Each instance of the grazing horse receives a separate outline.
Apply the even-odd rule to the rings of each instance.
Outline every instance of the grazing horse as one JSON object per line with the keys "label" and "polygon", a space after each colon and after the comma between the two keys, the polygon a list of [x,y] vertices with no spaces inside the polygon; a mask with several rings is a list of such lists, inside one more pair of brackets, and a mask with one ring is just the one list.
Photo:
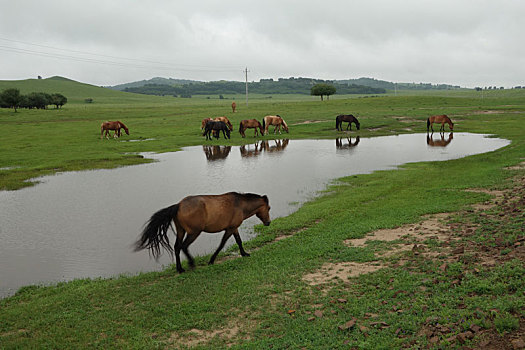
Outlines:
{"label": "grazing horse", "polygon": [[427,132],[427,145],[434,147],[445,147],[452,141],[453,137],[453,133],[452,131],[449,135],[447,140],[445,140],[445,136],[444,133],[440,133],[440,139],[433,139],[433,132],[430,136]]}
{"label": "grazing horse", "polygon": [[235,102],[232,102],[232,106],[231,104],[232,109],[232,113],[235,113],[236,107],[237,106]]}
{"label": "grazing horse", "polygon": [[129,134],[129,130],[122,122],[118,121],[106,121],[108,122],[103,122],[101,125],[101,139],[103,139],[103,135],[105,130],[105,135],[108,140],[109,136],[110,130],[114,130],[114,135],[112,137],[117,138],[121,136],[121,128],[123,128],[128,136]]}
{"label": "grazing horse", "polygon": [[217,121],[221,121],[225,123],[228,127],[230,131],[233,131],[233,126],[227,117],[223,116],[219,117],[217,117],[212,120]]}
{"label": "grazing horse", "polygon": [[245,130],[248,128],[254,128],[255,130],[254,136],[255,138],[258,134],[257,128],[259,128],[262,137],[263,134],[264,136],[263,129],[263,128],[260,122],[255,119],[252,119],[248,120],[242,120],[240,123],[239,128],[239,132],[243,138],[247,135],[245,135]]}
{"label": "grazing horse", "polygon": [[348,122],[348,124],[346,130],[350,129],[351,131],[351,123],[355,123],[357,130],[360,130],[360,124],[356,117],[350,114],[351,115],[338,115],[336,118],[336,129],[340,131],[343,131],[342,126],[342,122]]}
{"label": "grazing horse", "polygon": [[202,118],[201,127],[201,131],[203,131],[207,122],[210,121],[214,120],[211,118],[204,118],[203,120]]}
{"label": "grazing horse", "polygon": [[[172,254],[175,253],[177,271],[180,273],[184,272],[180,260],[180,250],[184,252],[192,269],[195,265],[194,260],[188,250],[189,245],[199,236],[201,232],[216,233],[226,230],[220,244],[208,263],[213,264],[217,256],[231,235],[233,235],[243,257],[250,255],[243,249],[241,238],[237,228],[248,218],[255,215],[262,221],[265,226],[270,225],[269,204],[268,196],[249,193],[230,192],[220,195],[204,195],[188,196],[178,203],[160,210],[153,214],[135,245],[135,252],[147,248],[155,259],[159,259],[161,246]],[[176,228],[176,240],[173,248],[171,247],[167,232],[173,220]]]}
{"label": "grazing horse", "polygon": [[429,131],[429,127],[434,132],[432,124],[435,123],[439,123],[441,124],[440,131],[444,131],[444,123],[448,123],[451,132],[452,130],[453,132],[453,127],[454,125],[451,120],[447,115],[434,115],[436,116],[432,116],[427,119],[427,132]]}
{"label": "grazing horse", "polygon": [[263,124],[264,134],[268,134],[268,127],[271,125],[275,126],[274,127],[274,134],[276,133],[277,127],[279,131],[279,134],[281,134],[281,125],[287,133],[289,132],[288,127],[283,118],[278,115],[274,115],[276,116],[265,116],[263,119]]}
{"label": "grazing horse", "polygon": [[220,135],[220,131],[222,131],[225,139],[227,138],[230,139],[230,130],[226,124],[224,122],[220,121],[208,121],[205,126],[205,130],[204,131],[203,136],[206,136],[206,140],[212,140],[212,136],[211,135],[213,131],[215,138],[219,139]]}

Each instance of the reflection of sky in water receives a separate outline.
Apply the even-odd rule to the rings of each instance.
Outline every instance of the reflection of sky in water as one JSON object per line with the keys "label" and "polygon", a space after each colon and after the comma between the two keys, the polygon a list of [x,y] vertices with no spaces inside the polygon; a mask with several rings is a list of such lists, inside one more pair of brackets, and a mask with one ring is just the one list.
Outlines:
{"label": "reflection of sky in water", "polygon": [[[297,204],[307,200],[334,178],[391,168],[409,162],[453,159],[494,150],[508,144],[506,140],[486,138],[482,135],[456,133],[447,147],[432,147],[427,145],[426,134],[416,134],[370,138],[361,138],[355,147],[356,139],[316,140],[267,141],[245,146],[220,147],[212,148],[205,146],[189,147],[180,152],[146,155],[160,161],[155,163],[114,169],[64,173],[42,178],[42,183],[33,187],[11,192],[0,192],[0,296],[14,292],[13,288],[32,283],[86,277],[109,276],[121,273],[153,270],[171,262],[169,256],[163,256],[159,264],[149,258],[147,251],[133,253],[131,246],[137,238],[144,224],[155,211],[176,203],[189,194],[218,194],[230,191],[249,192],[269,195],[272,219],[289,214],[297,209]],[[203,233],[189,249],[195,255],[213,252],[218,245],[222,234],[207,234]],[[244,223],[240,231],[244,238],[250,237],[251,226],[260,222],[254,217]]]}

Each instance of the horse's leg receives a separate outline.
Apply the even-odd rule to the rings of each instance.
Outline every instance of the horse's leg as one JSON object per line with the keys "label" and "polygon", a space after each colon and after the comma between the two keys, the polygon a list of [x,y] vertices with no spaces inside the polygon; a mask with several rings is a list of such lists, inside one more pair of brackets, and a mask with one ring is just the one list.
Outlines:
{"label": "horse's leg", "polygon": [[183,251],[187,258],[190,267],[193,268],[195,267],[195,263],[193,258],[190,254],[188,250],[188,248],[193,242],[200,234],[200,232],[198,233],[194,233],[188,232],[184,241],[181,246],[182,251]]}
{"label": "horse's leg", "polygon": [[233,233],[235,240],[239,248],[241,256],[246,257],[250,256],[250,254],[248,253],[243,249],[242,242],[238,229],[235,229],[235,231]]}
{"label": "horse's leg", "polygon": [[224,246],[226,242],[233,233],[233,231],[226,229],[219,246],[218,248],[212,256],[208,264],[210,265],[213,264],[217,256],[220,252]]}
{"label": "horse's leg", "polygon": [[182,268],[180,258],[180,252],[182,248],[183,244],[183,240],[186,233],[184,229],[179,225],[176,222],[176,241],[174,245],[175,254],[176,260],[176,265],[177,271],[182,274],[185,270]]}

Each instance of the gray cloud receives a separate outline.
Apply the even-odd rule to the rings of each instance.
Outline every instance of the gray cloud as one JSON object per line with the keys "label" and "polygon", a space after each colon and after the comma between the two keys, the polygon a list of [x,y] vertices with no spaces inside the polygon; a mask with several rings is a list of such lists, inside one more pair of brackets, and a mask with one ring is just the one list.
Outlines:
{"label": "gray cloud", "polygon": [[0,0],[0,79],[20,79],[37,76],[61,75],[80,81],[101,85],[109,85],[158,76],[204,80],[230,79],[243,80],[242,68],[248,66],[251,80],[295,76],[340,79],[365,76],[396,81],[447,83],[465,86],[505,86],[524,85],[525,67],[523,59],[525,50],[519,37],[525,28],[525,2],[517,0],[490,1],[412,0],[394,2],[389,0],[308,2],[302,1],[167,1],[94,0],[88,3],[75,1]]}

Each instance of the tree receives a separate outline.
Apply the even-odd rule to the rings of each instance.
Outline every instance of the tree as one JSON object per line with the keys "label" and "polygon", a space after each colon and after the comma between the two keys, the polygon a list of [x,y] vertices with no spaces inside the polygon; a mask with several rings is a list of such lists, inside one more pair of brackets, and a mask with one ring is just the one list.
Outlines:
{"label": "tree", "polygon": [[51,94],[51,101],[50,99],[51,104],[55,105],[57,109],[67,103],[67,98],[61,94],[57,93],[53,93],[55,94]]}
{"label": "tree", "polygon": [[28,108],[46,109],[47,105],[51,104],[51,97],[49,94],[41,92],[34,92],[27,95],[28,103]]}
{"label": "tree", "polygon": [[321,83],[320,83],[311,87],[311,95],[315,96],[319,96],[321,97],[321,101],[323,101],[323,96],[327,96],[327,100],[331,94],[332,95],[336,93],[336,89],[333,85]]}
{"label": "tree", "polygon": [[16,111],[22,101],[22,95],[20,95],[20,90],[15,88],[11,88],[4,90],[0,95],[0,99],[4,105],[5,105],[9,108],[14,108],[16,113]]}

